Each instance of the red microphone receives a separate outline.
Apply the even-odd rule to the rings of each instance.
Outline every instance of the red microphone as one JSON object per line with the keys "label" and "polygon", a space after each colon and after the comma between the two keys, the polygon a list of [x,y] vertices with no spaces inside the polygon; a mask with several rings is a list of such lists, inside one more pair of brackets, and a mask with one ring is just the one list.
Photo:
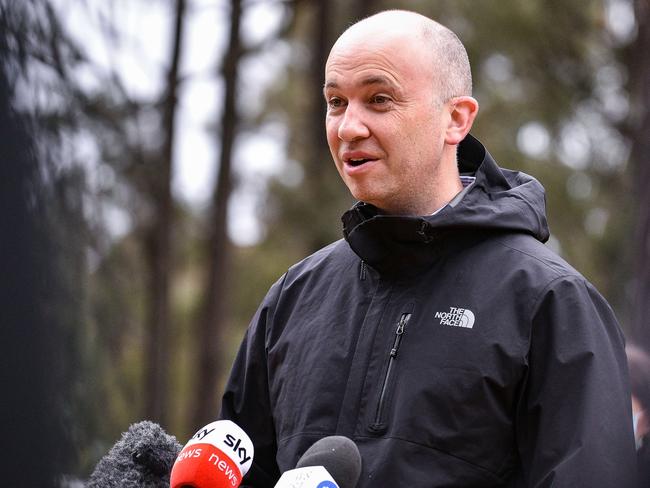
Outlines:
{"label": "red microphone", "polygon": [[177,457],[171,472],[170,484],[171,488],[235,488],[239,486],[243,477],[251,467],[254,452],[253,443],[246,433],[234,423],[228,420],[221,420],[210,423],[198,431],[187,443]]}

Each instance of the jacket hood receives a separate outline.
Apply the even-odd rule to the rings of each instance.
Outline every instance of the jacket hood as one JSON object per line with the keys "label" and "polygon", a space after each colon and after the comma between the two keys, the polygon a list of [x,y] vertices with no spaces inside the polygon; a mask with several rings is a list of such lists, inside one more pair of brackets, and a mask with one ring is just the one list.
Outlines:
{"label": "jacket hood", "polygon": [[372,267],[383,273],[395,274],[431,264],[438,257],[440,244],[453,239],[455,235],[482,232],[509,232],[529,234],[542,242],[547,242],[549,231],[545,211],[545,190],[535,178],[524,173],[500,168],[482,144],[470,134],[458,145],[458,160],[460,175],[475,176],[475,181],[455,199],[433,216],[404,216],[384,215],[374,206],[360,201],[342,216],[344,237],[356,254]]}

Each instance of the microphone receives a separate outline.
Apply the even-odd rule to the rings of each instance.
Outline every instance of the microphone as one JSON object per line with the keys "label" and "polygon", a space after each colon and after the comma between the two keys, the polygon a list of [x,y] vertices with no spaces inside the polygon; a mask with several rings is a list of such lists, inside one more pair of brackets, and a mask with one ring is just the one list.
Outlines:
{"label": "microphone", "polygon": [[285,472],[278,481],[274,488],[355,488],[361,473],[361,457],[355,442],[344,436],[328,436],[314,443],[303,455],[299,460],[295,469]]}
{"label": "microphone", "polygon": [[249,471],[253,458],[254,450],[252,441],[244,431],[232,421],[226,420],[220,420],[210,423],[195,433],[179,453],[171,471],[171,488],[235,488],[239,486],[243,477]]}
{"label": "microphone", "polygon": [[148,421],[142,421],[130,426],[127,432],[123,433],[121,438],[97,464],[89,480],[86,484],[86,488],[139,488],[145,486],[152,488],[169,488],[170,472],[174,461],[181,448],[175,437],[168,435],[158,424]]}

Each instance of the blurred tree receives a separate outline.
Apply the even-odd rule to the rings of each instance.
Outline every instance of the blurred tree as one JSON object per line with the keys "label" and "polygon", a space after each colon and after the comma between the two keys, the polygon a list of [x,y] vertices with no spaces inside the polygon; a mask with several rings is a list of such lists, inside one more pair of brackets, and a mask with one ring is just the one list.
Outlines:
{"label": "blurred tree", "polygon": [[[88,317],[85,329],[84,353],[87,369],[83,394],[87,414],[85,429],[94,442],[85,444],[82,454],[83,471],[88,472],[129,423],[146,416],[163,424],[167,421],[166,389],[168,365],[169,283],[174,264],[169,234],[174,209],[170,191],[170,155],[173,150],[174,118],[179,63],[183,13],[180,9],[181,26],[171,31],[179,38],[170,42],[170,56],[165,93],[134,99],[126,88],[117,65],[99,66],[88,60],[83,67],[69,66],[72,71],[91,73],[94,83],[81,84],[82,78],[74,76],[67,85],[78,107],[72,115],[76,125],[71,138],[92,148],[93,158],[83,163],[88,169],[92,184],[85,196],[87,224],[93,228],[88,252],[92,259],[92,269],[88,278]],[[99,16],[103,41],[113,48],[123,42],[115,17]],[[123,220],[127,236],[117,235],[111,225],[117,220]],[[92,16],[91,4],[84,4],[88,16]],[[80,161],[72,160],[69,164],[80,165]]]}
{"label": "blurred tree", "polygon": [[218,413],[218,402],[222,363],[224,332],[224,328],[228,318],[227,304],[231,264],[231,243],[227,234],[227,221],[230,195],[232,191],[232,155],[240,117],[237,106],[239,66],[243,51],[240,36],[242,12],[242,0],[231,0],[231,6],[228,44],[221,69],[225,86],[219,143],[221,148],[219,159],[218,172],[212,199],[211,217],[208,228],[207,283],[203,300],[203,307],[197,329],[195,346],[197,365],[194,390],[195,398],[191,419],[191,425],[202,425],[215,418]]}
{"label": "blurred tree", "polygon": [[45,2],[38,0],[16,3],[0,0],[0,176],[0,341],[1,348],[0,381],[6,392],[0,406],[0,433],[6,450],[13,453],[0,462],[4,486],[58,487],[62,477],[73,466],[75,455],[73,441],[75,420],[83,413],[74,402],[74,395],[79,383],[79,339],[84,264],[83,259],[84,236],[80,197],[85,183],[79,171],[63,165],[63,128],[51,122],[60,115],[58,104],[47,104],[38,95],[45,89],[60,88],[67,74],[62,67],[75,52],[62,32],[57,18]]}
{"label": "blurred tree", "polygon": [[[45,154],[55,161],[49,169],[48,180],[75,173],[85,185],[78,185],[60,197],[65,202],[78,204],[78,221],[65,226],[53,220],[54,227],[69,243],[70,259],[65,262],[65,277],[77,272],[70,280],[82,288],[66,306],[71,312],[78,301],[79,315],[73,329],[76,341],[81,344],[82,365],[77,370],[81,379],[76,387],[78,415],[73,429],[80,449],[79,471],[87,473],[129,423],[144,416],[165,424],[168,410],[169,333],[170,317],[169,290],[176,268],[170,234],[176,208],[170,191],[171,165],[175,136],[175,117],[185,0],[177,0],[171,16],[174,25],[165,93],[150,98],[131,99],[115,64],[107,67],[94,63],[66,33],[60,22],[62,12],[46,0],[34,0],[27,3],[19,18],[23,24],[43,10],[50,16],[38,28],[28,31],[27,42],[15,44],[16,49],[34,50],[26,69],[42,82],[30,92],[20,93],[18,99],[43,106],[41,118],[46,129],[47,144]],[[108,46],[113,47],[121,41],[115,18],[100,15],[100,29]],[[112,227],[115,221],[126,221],[127,236],[118,235]],[[92,18],[91,5],[80,2],[77,6],[88,7],[87,15]],[[86,263],[87,256],[92,268],[90,272],[77,263]]]}
{"label": "blurred tree", "polygon": [[148,285],[149,303],[149,315],[147,319],[145,366],[145,384],[146,400],[144,413],[146,418],[166,425],[168,416],[168,388],[170,364],[170,284],[174,267],[172,261],[173,254],[171,233],[173,224],[173,201],[171,187],[173,156],[176,138],[176,118],[178,99],[179,74],[186,6],[186,0],[176,0],[172,17],[174,25],[166,89],[162,99],[162,125],[161,130],[163,138],[159,163],[150,174],[150,187],[152,206],[152,218],[145,232],[145,238],[149,269]]}
{"label": "blurred tree", "polygon": [[634,0],[637,29],[636,39],[630,46],[626,54],[629,67],[631,109],[629,125],[632,147],[630,157],[635,184],[635,194],[637,201],[636,212],[635,253],[633,270],[634,274],[634,294],[632,299],[633,339],[650,351],[650,193],[648,189],[650,185],[650,4],[643,0]]}

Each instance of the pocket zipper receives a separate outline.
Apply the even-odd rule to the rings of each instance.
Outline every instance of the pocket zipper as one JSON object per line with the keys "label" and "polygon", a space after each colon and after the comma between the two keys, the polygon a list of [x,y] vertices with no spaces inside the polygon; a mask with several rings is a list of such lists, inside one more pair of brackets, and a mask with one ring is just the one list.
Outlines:
{"label": "pocket zipper", "polygon": [[373,427],[377,428],[381,426],[382,415],[390,378],[394,361],[396,360],[398,352],[406,326],[411,316],[411,313],[403,313],[401,316],[396,328],[394,342],[389,354],[388,362],[375,415]]}

